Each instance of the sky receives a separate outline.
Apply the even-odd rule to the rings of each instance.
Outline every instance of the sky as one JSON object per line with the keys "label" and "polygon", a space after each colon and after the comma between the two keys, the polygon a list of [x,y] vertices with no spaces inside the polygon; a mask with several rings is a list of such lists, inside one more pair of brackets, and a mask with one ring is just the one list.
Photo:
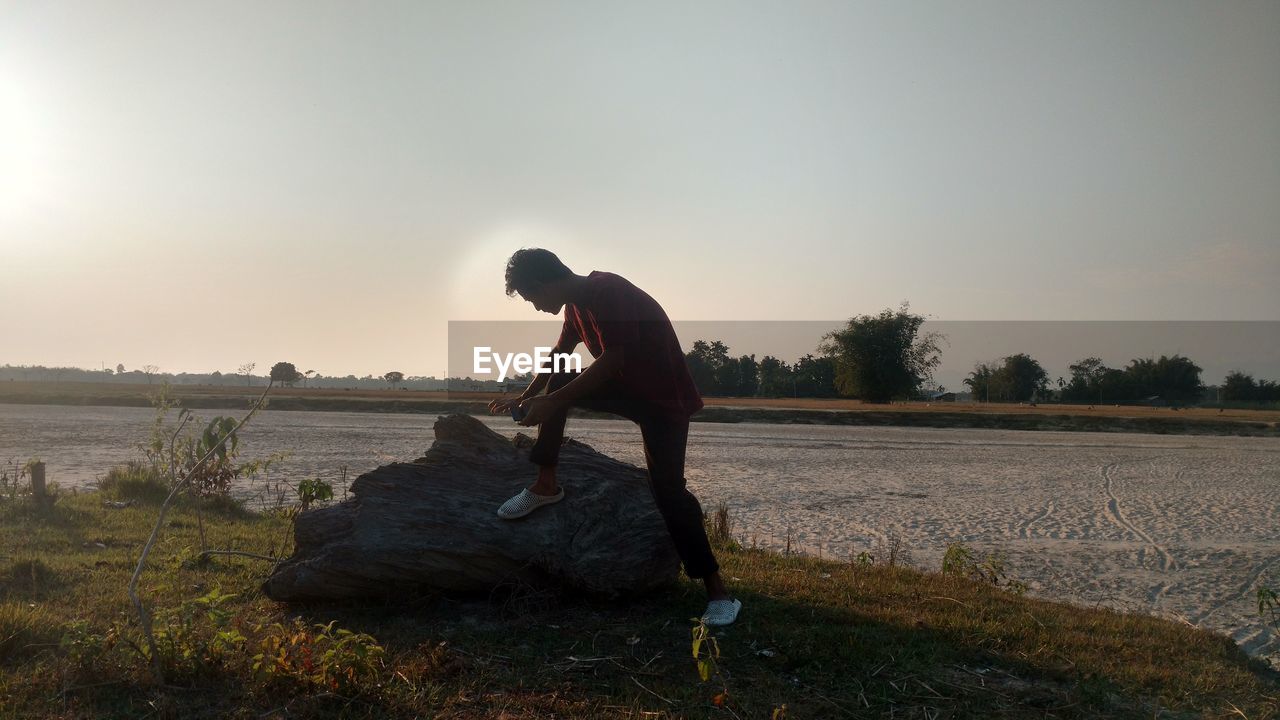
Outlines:
{"label": "sky", "polygon": [[0,2],[0,363],[211,371],[286,360],[326,375],[444,374],[449,321],[546,319],[502,290],[505,257],[522,246],[548,246],[581,274],[596,269],[621,273],[658,299],[673,319],[837,321],[910,301],[913,310],[938,320],[1278,320],[1280,303],[1280,3],[1238,1],[700,2],[92,3]]}

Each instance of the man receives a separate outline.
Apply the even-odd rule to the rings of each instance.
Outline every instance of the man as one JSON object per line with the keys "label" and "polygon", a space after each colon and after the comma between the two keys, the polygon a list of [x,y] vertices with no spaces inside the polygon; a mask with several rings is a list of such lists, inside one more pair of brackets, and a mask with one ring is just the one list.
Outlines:
{"label": "man", "polygon": [[557,316],[563,307],[566,316],[554,353],[571,353],[581,341],[596,359],[582,373],[540,372],[518,398],[495,400],[488,406],[492,413],[511,412],[517,406],[524,414],[521,424],[540,428],[529,459],[539,467],[535,482],[498,508],[500,518],[516,519],[564,498],[556,479],[556,466],[569,408],[577,406],[617,414],[636,422],[641,428],[652,492],[688,576],[703,579],[709,602],[703,618],[707,625],[728,625],[735,621],[742,603],[728,595],[703,526],[702,507],[685,485],[684,462],[690,415],[704,406],[691,377],[670,320],[653,298],[617,274],[595,271],[585,276],[575,274],[552,253],[543,249],[521,249],[511,256],[506,267],[506,293],[519,295],[537,309]]}

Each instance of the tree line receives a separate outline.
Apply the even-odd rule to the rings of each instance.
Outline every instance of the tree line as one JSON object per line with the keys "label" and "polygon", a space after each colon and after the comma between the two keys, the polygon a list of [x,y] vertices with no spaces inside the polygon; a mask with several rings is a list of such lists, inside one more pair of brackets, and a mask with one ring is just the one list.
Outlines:
{"label": "tree line", "polygon": [[[912,312],[906,303],[894,310],[851,318],[842,328],[822,336],[817,355],[807,354],[791,365],[770,355],[757,361],[755,355],[734,356],[722,341],[697,340],[685,358],[700,393],[709,396],[765,397],[849,397],[871,402],[923,399],[940,360],[943,335],[920,331],[926,318]],[[1027,353],[1016,353],[992,362],[978,363],[963,382],[975,402],[1054,402],[1076,404],[1166,404],[1176,407],[1200,403],[1206,394],[1199,364],[1181,355],[1132,359],[1124,368],[1110,368],[1098,357],[1088,357],[1069,365],[1069,377],[1059,377],[1053,382],[1041,364]],[[1220,403],[1263,404],[1280,402],[1280,384],[1233,370],[1222,383],[1218,399]],[[939,395],[946,389],[939,387],[932,390]]]}
{"label": "tree line", "polygon": [[999,363],[979,363],[964,381],[978,402],[1058,402],[1076,404],[1135,404],[1150,402],[1180,406],[1198,403],[1204,395],[1205,388],[1200,378],[1202,369],[1191,360],[1180,355],[1162,356],[1158,359],[1134,359],[1125,368],[1110,368],[1098,357],[1085,358],[1069,366],[1070,380],[1059,376],[1055,387],[1051,386],[1048,375],[1038,361],[1026,354],[1021,353],[1005,357]]}
{"label": "tree line", "polygon": [[[816,351],[789,363],[774,356],[732,355],[728,346],[720,340],[696,340],[685,358],[698,389],[705,396],[826,398],[845,397],[876,403],[924,398],[927,387],[940,394],[945,388],[932,388],[933,372],[939,365],[944,337],[937,332],[921,332],[926,317],[912,312],[905,302],[899,308],[850,318],[843,327],[821,336]],[[1132,359],[1124,368],[1110,368],[1098,357],[1088,357],[1069,365],[1069,375],[1052,382],[1042,365],[1027,353],[1017,353],[993,362],[979,363],[963,381],[976,402],[1057,402],[1075,404],[1165,404],[1179,406],[1201,403],[1205,393],[1201,367],[1183,355]],[[155,376],[182,383],[227,384],[240,381],[253,385],[255,363],[245,363],[236,374],[161,374],[155,365],[127,372],[123,365],[96,371],[74,368],[0,367],[0,380],[152,380]],[[457,389],[503,391],[510,385],[462,378],[408,377],[396,370],[379,377],[326,377],[312,371],[301,372],[290,362],[272,366],[269,377],[288,386],[298,382],[325,387],[401,387],[418,390]],[[1221,383],[1218,403],[1249,404],[1280,404],[1280,384],[1233,370]]]}

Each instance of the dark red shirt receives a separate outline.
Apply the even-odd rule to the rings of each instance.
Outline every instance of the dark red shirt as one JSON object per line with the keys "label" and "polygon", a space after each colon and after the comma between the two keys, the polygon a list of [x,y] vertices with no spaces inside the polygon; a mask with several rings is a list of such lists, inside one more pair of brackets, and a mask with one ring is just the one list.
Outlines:
{"label": "dark red shirt", "polygon": [[692,378],[672,324],[661,306],[649,295],[622,277],[609,272],[593,271],[588,276],[587,290],[580,302],[567,304],[564,309],[565,319],[557,346],[564,352],[571,351],[580,341],[586,345],[593,358],[598,358],[608,347],[626,346],[620,378],[624,391],[635,397],[686,416],[691,415],[703,407],[703,402]]}

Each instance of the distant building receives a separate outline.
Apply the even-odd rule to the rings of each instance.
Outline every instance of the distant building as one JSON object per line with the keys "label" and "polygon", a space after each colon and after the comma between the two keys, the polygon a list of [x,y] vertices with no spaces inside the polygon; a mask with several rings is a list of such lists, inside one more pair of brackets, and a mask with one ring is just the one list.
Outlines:
{"label": "distant building", "polygon": [[925,400],[932,402],[956,402],[957,397],[955,392],[945,391],[947,392],[934,392],[925,394]]}

